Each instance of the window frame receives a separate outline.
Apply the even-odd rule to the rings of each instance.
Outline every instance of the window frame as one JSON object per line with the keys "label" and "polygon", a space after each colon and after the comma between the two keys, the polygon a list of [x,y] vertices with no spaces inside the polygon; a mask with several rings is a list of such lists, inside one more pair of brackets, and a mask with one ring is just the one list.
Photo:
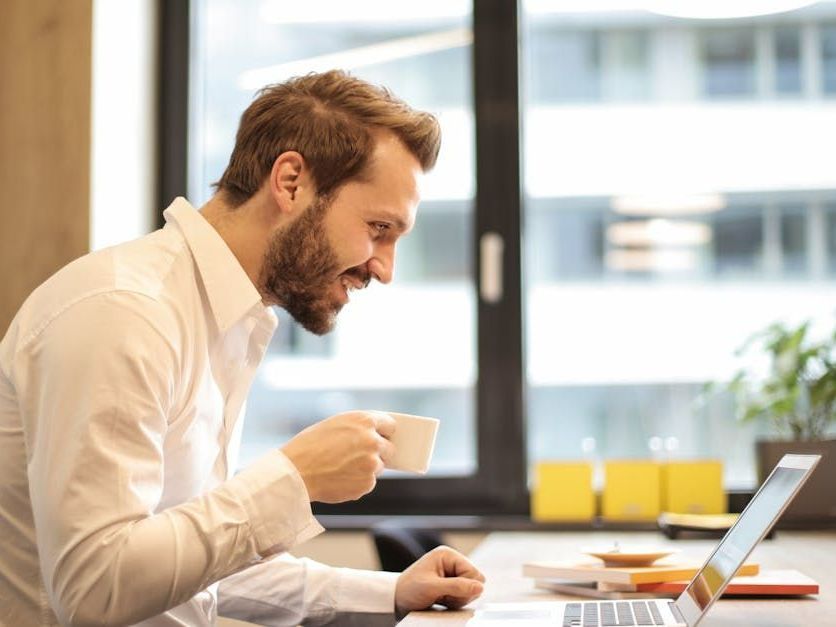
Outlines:
{"label": "window frame", "polygon": [[[479,242],[485,233],[497,233],[504,242],[502,269],[503,297],[497,302],[488,302],[479,296],[477,310],[477,352],[478,374],[475,389],[477,472],[467,476],[432,476],[424,478],[382,478],[373,492],[357,501],[333,505],[315,503],[314,511],[321,514],[454,515],[527,514],[529,510],[524,429],[524,380],[521,235],[522,221],[519,78],[519,4],[515,2],[473,2],[473,39],[472,54],[476,157],[476,190],[472,223],[473,285],[477,287],[482,265]],[[191,0],[159,1],[159,81],[158,226],[163,225],[162,210],[175,196],[186,196],[188,185],[189,112]]]}

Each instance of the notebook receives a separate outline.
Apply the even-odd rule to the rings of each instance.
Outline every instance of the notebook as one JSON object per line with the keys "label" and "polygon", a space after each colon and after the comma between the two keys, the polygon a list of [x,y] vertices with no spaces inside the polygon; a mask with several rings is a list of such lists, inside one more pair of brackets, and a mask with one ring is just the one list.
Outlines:
{"label": "notebook", "polygon": [[[666,597],[675,598],[685,590],[689,581],[670,581],[655,583],[623,584],[614,584],[545,578],[535,580],[535,588],[573,596],[582,596],[601,599],[629,599]],[[792,596],[814,595],[819,593],[819,584],[811,578],[795,570],[764,570],[755,575],[735,576],[725,589],[723,596]]]}
{"label": "notebook", "polygon": [[[680,563],[660,563],[649,566],[605,566],[601,563],[549,562],[531,562],[523,565],[523,576],[537,579],[556,578],[579,581],[588,581],[607,582],[615,584],[634,584],[655,583],[667,581],[676,581],[693,577],[700,569],[700,564]],[[738,575],[756,575],[759,571],[758,564],[746,563],[739,568]]]}

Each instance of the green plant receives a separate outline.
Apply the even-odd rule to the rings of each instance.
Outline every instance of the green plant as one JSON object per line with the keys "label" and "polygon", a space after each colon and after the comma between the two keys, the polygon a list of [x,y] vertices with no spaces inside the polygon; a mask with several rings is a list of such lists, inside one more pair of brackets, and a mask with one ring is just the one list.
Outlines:
{"label": "green plant", "polygon": [[807,335],[811,324],[807,321],[796,327],[776,323],[750,337],[736,353],[739,357],[750,356],[759,348],[768,361],[766,374],[755,373],[752,368],[741,368],[726,387],[734,393],[737,403],[738,418],[744,421],[768,419],[779,434],[789,434],[794,440],[818,440],[824,438],[830,424],[836,422],[836,332],[822,341],[814,341]]}

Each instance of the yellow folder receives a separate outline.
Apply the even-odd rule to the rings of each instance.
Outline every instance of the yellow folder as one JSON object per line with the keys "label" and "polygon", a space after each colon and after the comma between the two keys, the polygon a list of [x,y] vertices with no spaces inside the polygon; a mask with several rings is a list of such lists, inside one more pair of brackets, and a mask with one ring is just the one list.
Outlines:
{"label": "yellow folder", "polygon": [[534,480],[531,493],[531,513],[534,520],[542,522],[555,521],[578,521],[591,520],[595,514],[595,497],[592,487],[592,467],[590,463],[556,462],[540,462],[535,465]]}
{"label": "yellow folder", "polygon": [[630,460],[626,461],[605,461],[604,470],[605,475],[602,499],[602,515],[605,519],[618,520],[655,520],[661,512],[661,464],[648,460]]}
{"label": "yellow folder", "polygon": [[664,464],[662,471],[663,511],[684,514],[721,514],[727,512],[727,499],[723,486],[723,469],[722,462],[715,460],[702,460],[698,461],[675,461]]}

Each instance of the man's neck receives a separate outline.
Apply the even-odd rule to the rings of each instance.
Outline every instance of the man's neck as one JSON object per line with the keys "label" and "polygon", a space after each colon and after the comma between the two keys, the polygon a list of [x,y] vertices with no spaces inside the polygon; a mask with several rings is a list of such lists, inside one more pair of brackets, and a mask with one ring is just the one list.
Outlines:
{"label": "man's neck", "polygon": [[251,199],[237,207],[233,207],[225,198],[223,193],[217,193],[199,209],[200,213],[218,233],[230,249],[254,285],[258,290],[262,263],[269,235],[267,228],[259,218],[263,213],[256,205],[256,198]]}

